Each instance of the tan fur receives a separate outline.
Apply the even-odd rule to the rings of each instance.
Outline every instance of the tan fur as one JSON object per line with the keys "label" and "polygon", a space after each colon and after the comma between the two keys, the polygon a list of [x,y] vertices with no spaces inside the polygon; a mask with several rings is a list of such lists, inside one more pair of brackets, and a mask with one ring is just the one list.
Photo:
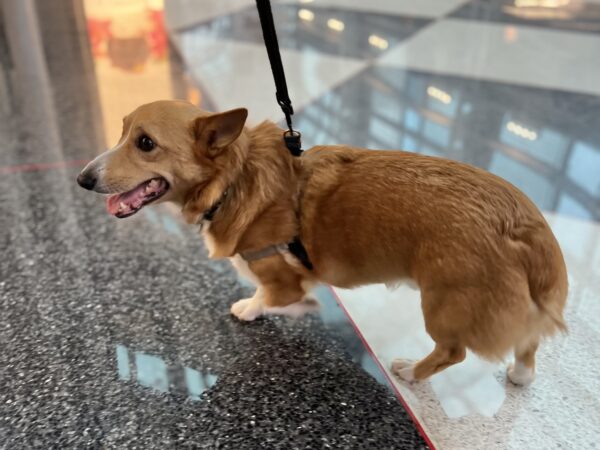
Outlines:
{"label": "tan fur", "polygon": [[218,134],[220,126],[233,130],[238,112],[214,117],[183,102],[164,101],[142,106],[128,117],[125,128],[138,125],[152,130],[166,150],[154,156],[141,153],[124,141],[106,165],[102,182],[128,189],[156,173],[166,178],[173,188],[164,199],[180,204],[186,221],[193,223],[228,190],[228,196],[210,224],[211,257],[221,258],[290,241],[295,236],[300,236],[314,266],[313,273],[289,261],[289,255],[276,255],[248,263],[262,290],[252,301],[265,307],[281,307],[303,300],[306,286],[318,281],[341,287],[352,287],[372,283],[393,283],[403,279],[413,279],[420,287],[426,327],[437,348],[413,368],[414,379],[423,379],[463,359],[466,347],[486,358],[497,360],[516,347],[516,360],[533,369],[535,350],[540,339],[566,329],[562,316],[567,294],[567,273],[560,248],[543,216],[528,198],[511,184],[485,171],[465,164],[401,151],[372,151],[342,146],[314,147],[299,158],[293,158],[284,146],[281,129],[268,121],[254,128],[245,128],[223,149],[211,146],[204,129],[210,125]]}

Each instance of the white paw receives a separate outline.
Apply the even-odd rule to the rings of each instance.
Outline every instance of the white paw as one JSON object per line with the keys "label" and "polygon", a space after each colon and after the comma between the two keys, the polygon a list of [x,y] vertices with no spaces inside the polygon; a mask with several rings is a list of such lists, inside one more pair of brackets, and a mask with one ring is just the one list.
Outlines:
{"label": "white paw", "polygon": [[526,366],[519,362],[514,362],[516,363],[510,365],[507,371],[507,374],[510,381],[516,385],[526,386],[532,383],[535,377],[535,373],[534,369],[526,367]]}
{"label": "white paw", "polygon": [[391,369],[393,374],[405,381],[411,382],[415,380],[414,373],[414,368],[416,364],[414,360],[399,359],[395,359],[392,363]]}
{"label": "white paw", "polygon": [[262,302],[254,298],[248,298],[246,299],[242,299],[236,302],[232,305],[230,309],[231,313],[239,319],[245,321],[252,321],[259,317],[263,312]]}
{"label": "white paw", "polygon": [[320,309],[320,305],[318,301],[310,297],[308,297],[300,301],[283,307],[270,307],[265,309],[265,313],[270,314],[283,315],[291,317],[298,318],[310,313],[318,311]]}

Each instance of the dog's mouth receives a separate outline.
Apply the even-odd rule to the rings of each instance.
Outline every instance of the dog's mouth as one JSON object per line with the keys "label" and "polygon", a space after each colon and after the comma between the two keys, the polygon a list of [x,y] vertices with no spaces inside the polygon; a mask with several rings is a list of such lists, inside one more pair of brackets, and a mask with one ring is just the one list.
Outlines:
{"label": "dog's mouth", "polygon": [[156,200],[165,194],[169,188],[168,182],[163,177],[153,178],[144,182],[132,190],[122,193],[110,195],[106,200],[106,204],[108,212],[118,218],[126,218],[136,213],[146,205]]}

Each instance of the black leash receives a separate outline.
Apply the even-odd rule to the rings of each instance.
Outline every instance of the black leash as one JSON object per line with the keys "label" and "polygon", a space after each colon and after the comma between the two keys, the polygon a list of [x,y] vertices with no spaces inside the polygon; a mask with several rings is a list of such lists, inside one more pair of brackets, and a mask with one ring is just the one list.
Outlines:
{"label": "black leash", "polygon": [[285,115],[288,129],[284,134],[284,139],[287,147],[293,156],[299,156],[302,154],[301,143],[301,134],[292,128],[292,116],[294,113],[291,100],[288,93],[286,80],[278,43],[270,2],[269,0],[256,0],[256,3],[262,28],[263,36],[269,59],[276,87],[276,97],[277,101]]}
{"label": "black leash", "polygon": [[[301,148],[301,133],[293,129],[292,122],[292,116],[294,112],[288,92],[284,69],[281,58],[270,2],[269,0],[256,0],[263,36],[271,67],[276,88],[276,99],[282,110],[285,115],[288,129],[284,134],[284,140],[288,149],[293,156],[301,156],[303,151]],[[290,243],[286,244],[288,249],[309,271],[313,271],[313,265],[306,250],[299,237],[295,237]],[[276,248],[276,246],[269,249]]]}

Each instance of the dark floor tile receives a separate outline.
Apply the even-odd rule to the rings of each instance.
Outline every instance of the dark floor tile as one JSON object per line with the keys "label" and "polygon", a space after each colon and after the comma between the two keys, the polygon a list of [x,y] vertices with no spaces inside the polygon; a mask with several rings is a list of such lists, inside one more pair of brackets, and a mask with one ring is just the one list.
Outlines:
{"label": "dark floor tile", "polygon": [[233,319],[227,311],[232,302],[248,294],[227,264],[207,261],[199,235],[159,207],[148,207],[136,217],[120,221],[105,213],[101,198],[75,186],[76,169],[6,175],[0,178],[0,239],[4,243],[0,269],[0,368],[0,432],[5,448],[236,448],[422,448],[426,447],[409,417],[388,388],[371,378],[356,362],[370,358],[347,320],[335,304],[326,304],[323,319],[315,315],[301,320],[271,318],[246,324]]}
{"label": "dark floor tile", "polygon": [[[273,12],[280,48],[310,51],[357,58],[374,58],[415,33],[430,22],[428,19],[379,14],[356,11],[315,7],[311,5],[302,6],[290,5],[273,5]],[[263,45],[262,32],[256,8],[252,7],[229,15],[219,17],[180,32],[256,43]]]}
{"label": "dark floor tile", "polygon": [[304,148],[314,145],[341,143],[372,148],[401,149],[464,161],[491,171],[509,180],[532,198],[540,208],[583,218],[600,219],[600,97],[584,95],[382,67],[368,69],[298,112],[295,117],[295,127],[303,133]]}
{"label": "dark floor tile", "polygon": [[594,33],[600,33],[600,4],[588,2],[557,0],[546,2],[541,2],[525,0],[473,0],[451,13],[450,17],[462,18],[475,20],[542,27],[552,29]]}

